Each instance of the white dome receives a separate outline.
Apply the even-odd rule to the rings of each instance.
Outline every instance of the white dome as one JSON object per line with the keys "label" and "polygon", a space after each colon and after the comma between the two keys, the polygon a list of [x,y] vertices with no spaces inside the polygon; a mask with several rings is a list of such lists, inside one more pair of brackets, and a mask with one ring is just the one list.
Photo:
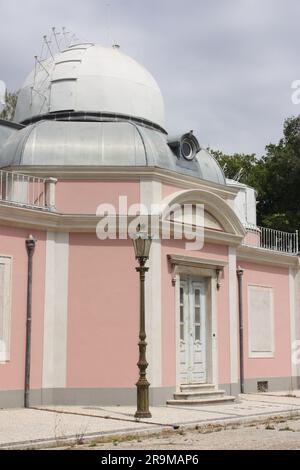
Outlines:
{"label": "white dome", "polygon": [[35,70],[28,76],[19,93],[15,116],[16,122],[22,122],[38,115],[62,111],[93,112],[104,112],[125,115],[147,120],[160,126],[165,127],[163,98],[157,83],[149,72],[134,60],[123,53],[116,47],[108,48],[92,44],[79,44],[71,46],[54,57],[38,64]]}

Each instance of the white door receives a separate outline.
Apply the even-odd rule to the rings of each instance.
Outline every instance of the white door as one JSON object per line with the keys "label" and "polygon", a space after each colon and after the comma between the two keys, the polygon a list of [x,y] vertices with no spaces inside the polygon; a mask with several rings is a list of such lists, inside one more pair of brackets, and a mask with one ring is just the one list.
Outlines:
{"label": "white door", "polygon": [[179,298],[180,304],[180,326],[179,330],[180,338],[180,381],[182,384],[197,383],[206,383],[206,290],[205,283],[191,278],[187,278],[180,281],[180,294]]}

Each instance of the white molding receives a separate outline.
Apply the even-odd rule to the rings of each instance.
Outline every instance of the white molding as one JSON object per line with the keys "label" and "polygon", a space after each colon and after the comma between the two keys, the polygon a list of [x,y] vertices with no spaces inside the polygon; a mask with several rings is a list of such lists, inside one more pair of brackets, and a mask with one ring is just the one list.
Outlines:
{"label": "white molding", "polygon": [[237,260],[250,262],[255,264],[276,265],[287,268],[290,266],[299,267],[299,257],[296,255],[268,250],[260,248],[246,246],[242,245],[237,248]]}
{"label": "white molding", "polygon": [[[162,295],[161,291],[162,277],[161,273],[162,269],[161,254],[161,241],[158,239],[152,241],[150,255],[148,263],[149,271],[146,275],[145,286],[145,304],[147,343],[147,360],[149,364],[147,374],[152,387],[158,387],[162,385]],[[141,180],[140,185],[140,202],[150,209],[151,204],[157,204],[161,202],[161,196],[162,192],[161,183],[156,181]]]}
{"label": "white molding", "polygon": [[[96,228],[98,223],[102,218],[93,214],[62,214],[55,212],[46,211],[4,204],[0,203],[0,220],[2,225],[34,229],[49,230],[56,232],[96,233]],[[204,233],[205,241],[213,243],[237,245],[241,243],[242,237],[235,235],[209,229],[205,229]],[[129,223],[136,217],[132,216],[128,216],[125,223]],[[119,216],[117,213],[117,218],[123,218],[123,215]],[[160,223],[160,231],[162,224]]]}
{"label": "white molding", "polygon": [[237,276],[236,271],[237,267],[236,260],[236,249],[232,247],[229,247],[228,258],[228,268],[229,280],[228,284],[229,292],[229,312],[230,334],[230,365],[231,383],[237,383],[239,375],[238,366],[238,320],[237,297]]}
{"label": "white molding", "polygon": [[[187,203],[192,204],[202,204],[205,210],[215,217],[215,218],[223,228],[226,234],[234,235],[240,238],[240,243],[246,235],[246,232],[244,226],[236,214],[227,202],[225,202],[223,198],[209,190],[205,189],[192,189],[184,191],[179,191],[168,196],[161,202],[167,206],[172,206],[173,204],[177,204],[181,205]],[[217,233],[221,233],[223,232],[215,231]]]}
{"label": "white molding", "polygon": [[[178,365],[180,374],[179,377],[179,385],[193,383],[210,383],[210,364],[210,354],[211,350],[210,345],[211,340],[210,329],[210,324],[211,318],[208,299],[208,286],[207,279],[187,275],[189,276],[180,276],[179,289],[184,287],[184,326],[185,332],[183,341],[180,337],[180,327],[178,332],[180,340],[180,353]],[[199,300],[201,304],[200,312],[201,318],[199,325],[201,324],[200,337],[197,341],[195,335],[195,301],[194,296],[195,288],[199,290],[200,297]],[[202,366],[199,365],[198,369],[195,361],[196,343],[202,346],[201,357],[202,355]],[[177,308],[180,307],[180,293],[177,299]],[[182,354],[182,340],[184,344],[184,357]],[[180,326],[180,309],[179,312],[179,319],[177,318]]]}
{"label": "white molding", "polygon": [[46,229],[57,232],[67,232],[71,231],[76,232],[96,232],[96,226],[100,219],[99,217],[93,214],[62,214],[45,210],[33,209],[7,204],[0,203],[0,220],[2,225],[18,227],[22,227],[40,229]]}
{"label": "white molding", "polygon": [[[0,354],[0,364],[5,364],[10,361],[11,337],[11,318],[12,296],[12,266],[13,260],[12,256],[4,255],[0,255],[0,264],[4,264],[4,283],[2,293],[3,291],[3,322],[0,326],[3,330],[3,337],[4,345],[1,345]],[[5,349],[3,352],[3,347],[5,344]]]}
{"label": "white molding", "polygon": [[298,293],[299,285],[299,272],[294,269],[290,268],[289,271],[289,290],[290,312],[290,329],[291,351],[291,365],[292,377],[298,378],[300,369],[299,365],[293,363],[293,356],[294,352],[293,345],[294,342],[300,339],[300,333],[297,334],[300,322],[299,313],[299,291]]}
{"label": "white molding", "polygon": [[180,375],[180,276],[178,273],[176,276],[176,280],[174,288],[175,302],[175,332],[176,336],[175,340],[176,348],[175,359],[176,357],[176,392],[180,392],[180,385],[181,380]]}
{"label": "white molding", "polygon": [[[180,279],[180,275],[191,275],[197,278],[201,278],[202,277],[208,279],[207,300],[207,311],[210,316],[209,328],[207,334],[212,336],[210,340],[207,335],[207,341],[210,349],[207,353],[207,380],[218,388],[219,379],[218,366],[218,338],[217,315],[217,279],[216,268],[224,268],[227,264],[227,262],[223,260],[213,259],[201,259],[193,257],[181,255],[168,255],[171,264],[173,269],[172,276],[175,283],[175,299],[178,303],[178,279]],[[180,378],[180,376],[178,371],[180,359],[177,354],[177,371],[176,375],[177,383],[177,388]],[[176,322],[179,323],[179,314],[177,306],[176,315]],[[178,339],[178,330],[176,333]],[[177,351],[179,347],[177,343]]]}
{"label": "white molding", "polygon": [[[274,291],[273,287],[264,285],[255,284],[251,283],[252,284],[248,284],[247,290],[248,308],[248,356],[250,358],[275,358],[275,330],[274,321],[275,323],[274,314],[275,316],[274,307]],[[264,289],[269,290],[271,295],[270,297],[271,301],[270,306],[271,334],[271,347],[270,351],[253,351],[251,342],[252,332],[251,318],[250,301],[250,289],[254,287]]]}
{"label": "white molding", "polygon": [[218,374],[218,341],[217,336],[218,332],[217,323],[217,281],[216,274],[213,270],[197,268],[192,268],[192,271],[188,271],[186,266],[178,266],[178,269],[174,275],[173,283],[175,286],[174,290],[175,302],[175,315],[176,325],[175,329],[176,339],[176,391],[180,392],[180,332],[179,328],[180,322],[180,304],[179,300],[180,296],[180,290],[181,276],[192,276],[193,280],[197,279],[201,284],[201,278],[207,279],[206,299],[207,331],[206,329],[207,347],[207,382],[213,384],[217,388],[219,383]]}
{"label": "white molding", "polygon": [[218,328],[217,319],[218,321],[217,314],[217,281],[216,277],[211,277],[211,332],[212,336],[211,340],[212,362],[211,366],[212,376],[212,385],[213,383],[217,389],[218,387],[219,381],[218,358]]}
{"label": "white molding", "polygon": [[60,388],[66,386],[67,350],[67,329],[68,307],[68,285],[69,263],[69,233],[47,233],[46,250],[45,288],[44,323],[43,367],[42,388]]}
{"label": "white molding", "polygon": [[168,257],[169,260],[172,265],[185,266],[198,268],[209,269],[220,269],[225,267],[228,263],[224,260],[211,258],[202,258],[183,255],[179,255],[169,254]]}

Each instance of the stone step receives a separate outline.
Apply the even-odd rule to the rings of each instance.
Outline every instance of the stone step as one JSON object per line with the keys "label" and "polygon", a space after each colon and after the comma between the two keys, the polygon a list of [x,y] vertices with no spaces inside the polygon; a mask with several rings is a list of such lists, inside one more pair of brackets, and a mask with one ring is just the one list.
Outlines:
{"label": "stone step", "polygon": [[175,393],[174,395],[174,399],[177,400],[185,400],[202,399],[217,398],[223,398],[226,392],[223,390],[200,390],[188,391],[187,389],[187,391]]}
{"label": "stone step", "polygon": [[185,399],[175,400],[177,399],[169,400],[167,401],[167,405],[176,406],[196,406],[209,405],[222,404],[226,404],[233,403],[236,399],[236,397],[232,396],[226,396],[217,398],[195,399],[191,399],[187,400]]}
{"label": "stone step", "polygon": [[183,392],[189,391],[193,392],[196,391],[206,391],[210,390],[212,391],[216,390],[216,389],[215,385],[211,384],[203,383],[199,383],[201,384],[184,384],[180,386],[180,390]]}

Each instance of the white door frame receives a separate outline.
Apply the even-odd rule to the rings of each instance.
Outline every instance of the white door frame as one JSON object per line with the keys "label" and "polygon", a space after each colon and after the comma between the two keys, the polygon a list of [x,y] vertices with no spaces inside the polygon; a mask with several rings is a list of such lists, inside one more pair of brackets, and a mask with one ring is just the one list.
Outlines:
{"label": "white door frame", "polygon": [[196,279],[198,278],[206,280],[207,285],[206,308],[206,336],[207,340],[206,351],[206,368],[207,366],[206,382],[212,384],[217,388],[218,386],[218,364],[217,319],[217,278],[215,270],[203,269],[199,268],[193,269],[181,267],[180,272],[178,272],[174,275],[175,293],[175,322],[176,326],[175,330],[176,338],[176,392],[180,391],[181,380],[180,375],[180,278],[185,275],[189,275]]}
{"label": "white door frame", "polygon": [[[207,317],[206,299],[207,297],[207,283],[205,278],[196,278],[192,276],[181,276],[180,281],[180,298],[182,289],[183,295],[180,301],[180,316],[182,307],[183,318],[180,318],[180,375],[182,384],[197,383],[207,383],[207,343],[209,338],[206,327]],[[195,292],[199,291],[199,325],[196,324],[195,315]],[[198,335],[196,335],[196,327],[198,330]],[[196,336],[199,336],[198,340]]]}

